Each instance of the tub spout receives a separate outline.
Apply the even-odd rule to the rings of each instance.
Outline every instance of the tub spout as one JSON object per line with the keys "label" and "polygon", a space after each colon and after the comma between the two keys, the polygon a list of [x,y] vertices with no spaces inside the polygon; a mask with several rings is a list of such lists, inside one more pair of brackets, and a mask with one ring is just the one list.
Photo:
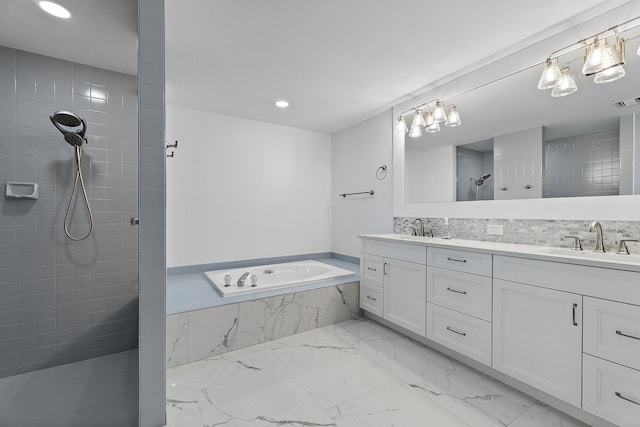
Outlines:
{"label": "tub spout", "polygon": [[243,287],[247,278],[248,277],[250,273],[249,272],[245,272],[245,273],[241,275],[237,282],[237,286],[239,287]]}

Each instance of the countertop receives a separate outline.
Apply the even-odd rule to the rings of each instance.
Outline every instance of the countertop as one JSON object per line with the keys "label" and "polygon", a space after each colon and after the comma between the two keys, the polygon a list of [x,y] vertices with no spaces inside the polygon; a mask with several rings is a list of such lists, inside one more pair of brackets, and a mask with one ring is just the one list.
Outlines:
{"label": "countertop", "polygon": [[564,248],[505,243],[460,239],[443,239],[439,237],[423,237],[400,234],[362,234],[357,237],[364,238],[432,247],[464,250],[516,257],[571,264],[612,269],[640,272],[640,254],[625,255],[616,253],[614,248],[612,252],[598,253],[586,248],[582,251],[575,251],[569,248]]}

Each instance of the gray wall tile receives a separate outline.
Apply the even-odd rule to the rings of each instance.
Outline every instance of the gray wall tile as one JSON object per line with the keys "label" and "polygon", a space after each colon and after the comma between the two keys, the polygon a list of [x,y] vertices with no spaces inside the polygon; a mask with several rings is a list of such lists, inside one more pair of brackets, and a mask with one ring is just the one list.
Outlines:
{"label": "gray wall tile", "polygon": [[[126,263],[127,271],[136,271],[128,280],[126,305],[123,277],[125,264],[122,252],[125,234],[136,238],[126,242],[133,252],[137,252],[137,230],[128,225],[128,217],[137,212],[137,154],[133,158],[133,165],[127,167],[127,191],[123,190],[125,167],[123,152],[137,153],[137,109],[136,77],[4,47],[0,47],[0,145],[0,185],[12,179],[40,183],[40,199],[36,201],[17,201],[0,198],[0,327],[1,353],[6,355],[0,367],[0,377],[136,347],[137,321],[124,323],[122,319],[137,318],[137,265]],[[83,146],[83,169],[97,225],[91,238],[82,242],[72,242],[63,235],[62,226],[72,183],[72,150],[50,123],[48,116],[59,109],[72,110],[87,120],[89,145]],[[88,218],[80,200],[75,205],[72,232],[80,234],[87,230]],[[120,248],[116,257],[108,248]],[[130,203],[123,211],[125,197]],[[125,120],[125,105],[130,114]]]}

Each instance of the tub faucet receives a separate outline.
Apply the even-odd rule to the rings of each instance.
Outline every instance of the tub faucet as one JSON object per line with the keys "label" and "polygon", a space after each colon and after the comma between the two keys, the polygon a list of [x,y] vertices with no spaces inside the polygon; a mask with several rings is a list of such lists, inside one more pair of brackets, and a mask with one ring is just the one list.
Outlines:
{"label": "tub faucet", "polygon": [[245,273],[241,275],[237,282],[237,286],[239,287],[243,287],[247,278],[248,277],[250,273],[249,272],[245,272]]}
{"label": "tub faucet", "polygon": [[590,224],[589,228],[589,232],[596,232],[596,245],[594,249],[594,252],[602,252],[602,253],[606,252],[603,241],[603,233],[601,224],[597,221],[595,221]]}

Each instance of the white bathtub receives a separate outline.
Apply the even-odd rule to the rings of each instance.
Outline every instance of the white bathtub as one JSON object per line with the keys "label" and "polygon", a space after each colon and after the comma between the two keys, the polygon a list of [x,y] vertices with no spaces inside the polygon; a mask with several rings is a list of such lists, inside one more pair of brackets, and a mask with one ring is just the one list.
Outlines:
{"label": "white bathtub", "polygon": [[[219,270],[205,272],[206,276],[213,286],[223,297],[257,292],[269,289],[280,288],[356,274],[351,271],[313,260],[302,261],[253,267]],[[249,273],[242,287],[237,286],[239,278],[245,273]],[[230,276],[229,286],[225,286],[225,276]],[[252,287],[252,281],[257,282]]]}

